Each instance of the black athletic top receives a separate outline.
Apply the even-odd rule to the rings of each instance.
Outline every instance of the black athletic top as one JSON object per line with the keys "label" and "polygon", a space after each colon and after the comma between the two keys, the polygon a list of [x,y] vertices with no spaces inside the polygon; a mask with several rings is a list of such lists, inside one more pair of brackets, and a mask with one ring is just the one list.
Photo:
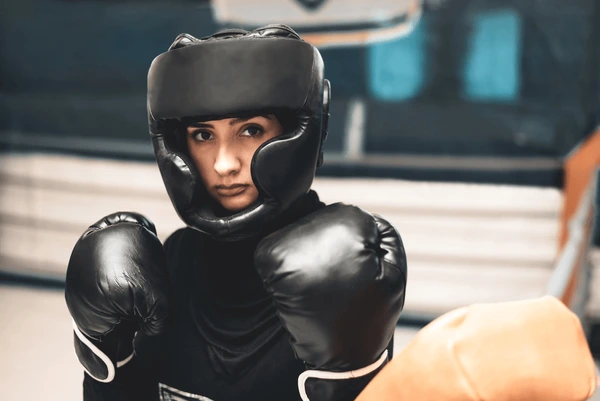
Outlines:
{"label": "black athletic top", "polygon": [[164,335],[149,338],[140,332],[135,339],[135,358],[117,371],[117,375],[111,383],[99,383],[86,374],[84,381],[84,397],[86,401],[94,400],[127,401],[148,400],[279,401],[300,401],[297,382],[298,377],[305,369],[304,364],[295,358],[288,334],[280,323],[270,297],[253,265],[253,255],[258,242],[266,235],[324,206],[312,190],[277,221],[265,228],[262,234],[254,238],[233,242],[219,242],[191,228],[179,229],[164,242],[170,279],[170,319]]}

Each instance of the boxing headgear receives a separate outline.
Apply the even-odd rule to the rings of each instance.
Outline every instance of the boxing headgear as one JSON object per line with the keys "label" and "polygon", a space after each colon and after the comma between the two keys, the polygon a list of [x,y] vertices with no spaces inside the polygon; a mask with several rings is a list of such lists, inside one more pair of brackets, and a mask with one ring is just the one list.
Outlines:
{"label": "boxing headgear", "polygon": [[[150,132],[159,168],[168,193],[178,214],[188,226],[219,239],[239,239],[254,235],[267,223],[278,216],[310,189],[317,168],[322,162],[322,143],[326,136],[330,91],[329,82],[324,79],[324,65],[318,49],[303,41],[289,26],[273,25],[251,31],[227,30],[205,38],[197,39],[187,34],[179,35],[169,50],[154,59],[148,74],[148,111]],[[219,217],[194,165],[177,138],[190,122],[220,119],[235,116],[279,112],[293,113],[295,122],[294,127],[261,145],[256,151],[251,162],[251,175],[260,195],[256,204],[234,215]]]}

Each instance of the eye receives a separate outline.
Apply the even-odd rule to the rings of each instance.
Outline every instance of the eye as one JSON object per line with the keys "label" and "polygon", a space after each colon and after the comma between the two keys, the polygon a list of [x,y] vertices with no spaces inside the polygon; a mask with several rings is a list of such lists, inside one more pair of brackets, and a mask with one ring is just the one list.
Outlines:
{"label": "eye", "polygon": [[247,136],[251,137],[258,136],[263,133],[263,129],[261,127],[257,126],[249,126],[243,131],[242,136]]}
{"label": "eye", "polygon": [[210,132],[206,131],[197,131],[193,133],[193,137],[195,141],[202,142],[207,141],[212,139],[212,135]]}

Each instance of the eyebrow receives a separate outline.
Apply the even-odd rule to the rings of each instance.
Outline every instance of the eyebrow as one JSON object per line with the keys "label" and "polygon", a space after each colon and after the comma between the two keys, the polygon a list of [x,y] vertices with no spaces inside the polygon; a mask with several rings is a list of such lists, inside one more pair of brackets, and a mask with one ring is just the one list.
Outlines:
{"label": "eyebrow", "polygon": [[232,118],[229,123],[230,127],[236,124],[242,123],[257,117],[262,117],[269,120],[272,120],[272,117],[266,114],[257,114],[259,115],[248,116],[250,117],[238,118]]}
{"label": "eyebrow", "polygon": [[[273,120],[273,119],[270,115],[264,114],[257,114],[259,115],[255,115],[247,117],[243,117],[233,118],[229,121],[229,125],[231,126],[245,122],[257,117],[262,117],[269,120]],[[197,122],[190,124],[189,127],[202,128],[213,128],[213,125],[209,123],[201,122]]]}

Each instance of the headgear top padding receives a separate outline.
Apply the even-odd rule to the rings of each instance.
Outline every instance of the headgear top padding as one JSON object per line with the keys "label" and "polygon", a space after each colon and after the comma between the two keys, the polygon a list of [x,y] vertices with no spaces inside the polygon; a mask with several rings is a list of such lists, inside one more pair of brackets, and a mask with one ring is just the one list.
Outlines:
{"label": "headgear top padding", "polygon": [[[276,217],[310,189],[316,168],[322,161],[322,143],[326,135],[329,98],[329,82],[324,79],[323,61],[317,49],[299,38],[291,28],[284,26],[268,26],[250,32],[239,30],[224,31],[203,39],[197,39],[189,35],[180,35],[168,51],[158,56],[151,65],[148,76],[148,109],[150,132],[159,168],[167,190],[177,212],[187,225],[216,238],[237,239],[251,236],[260,230],[265,223]],[[209,197],[193,164],[182,147],[177,145],[176,136],[185,131],[186,122],[218,119],[244,114],[274,113],[279,112],[293,113],[296,122],[294,127],[260,146],[254,154],[251,164],[251,175],[259,193],[259,200],[256,205],[232,216],[217,217]]]}

